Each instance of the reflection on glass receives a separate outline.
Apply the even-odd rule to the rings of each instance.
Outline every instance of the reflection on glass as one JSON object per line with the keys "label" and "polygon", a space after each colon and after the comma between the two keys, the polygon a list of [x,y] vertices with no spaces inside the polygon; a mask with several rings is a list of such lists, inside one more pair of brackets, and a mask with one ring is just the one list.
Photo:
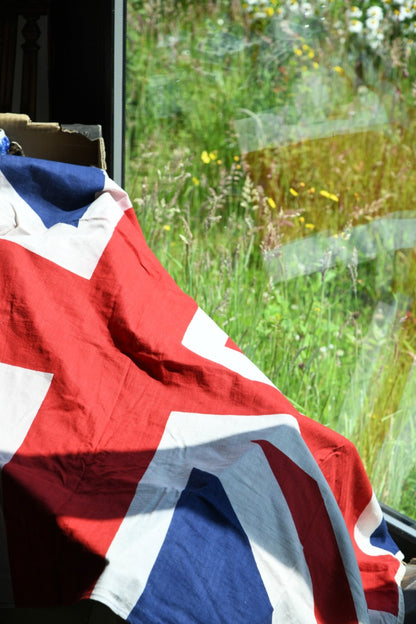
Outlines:
{"label": "reflection on glass", "polygon": [[357,446],[380,499],[416,518],[416,447],[415,395],[416,313],[416,214],[413,203],[416,189],[414,143],[416,5],[411,0],[362,2],[354,6],[337,0],[313,2],[267,0],[195,3],[184,0],[128,1],[127,190],[132,194],[147,241],[176,280],[302,411],[350,437]]}

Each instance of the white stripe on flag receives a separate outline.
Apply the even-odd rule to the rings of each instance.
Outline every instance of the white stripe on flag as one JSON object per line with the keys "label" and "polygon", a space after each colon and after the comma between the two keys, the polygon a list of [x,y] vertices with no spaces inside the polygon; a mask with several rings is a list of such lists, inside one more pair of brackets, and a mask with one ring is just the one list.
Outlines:
{"label": "white stripe on flag", "polygon": [[0,170],[0,181],[2,209],[0,213],[0,239],[9,240],[86,279],[90,279],[98,263],[100,258],[124,212],[129,206],[126,194],[106,176],[104,190],[89,207],[79,222],[78,227],[59,222],[48,229],[26,201],[17,193]]}
{"label": "white stripe on flag", "polygon": [[182,344],[191,351],[196,354],[209,360],[219,364],[233,371],[250,380],[264,383],[275,386],[241,351],[225,346],[228,339],[227,334],[200,308],[198,308],[188,327],[182,340]]}
{"label": "white stripe on flag", "polygon": [[290,457],[302,470],[316,481],[330,518],[344,567],[351,589],[357,616],[360,624],[368,623],[368,610],[363,590],[361,576],[352,543],[339,507],[329,486],[303,439],[299,440],[293,428],[281,427],[279,431],[274,431],[268,440],[277,448]]}
{"label": "white stripe on flag", "polygon": [[254,557],[273,608],[272,623],[283,622],[289,624],[315,624],[313,591],[309,570],[305,560],[303,547],[299,539],[295,524],[285,498],[277,484],[276,479],[262,450],[257,444],[253,444],[249,451],[220,475],[220,480],[235,512],[249,540]]}
{"label": "white stripe on flag", "polygon": [[0,467],[4,466],[10,460],[21,445],[25,438],[49,389],[53,377],[51,373],[41,372],[7,364],[0,362],[0,408],[1,412],[0,425]]}
{"label": "white stripe on flag", "polygon": [[[23,442],[49,389],[53,376],[49,373],[40,372],[3,363],[0,363],[0,469],[10,461]],[[2,508],[2,499],[0,486],[0,607],[13,607],[13,595],[8,557],[6,531]]]}

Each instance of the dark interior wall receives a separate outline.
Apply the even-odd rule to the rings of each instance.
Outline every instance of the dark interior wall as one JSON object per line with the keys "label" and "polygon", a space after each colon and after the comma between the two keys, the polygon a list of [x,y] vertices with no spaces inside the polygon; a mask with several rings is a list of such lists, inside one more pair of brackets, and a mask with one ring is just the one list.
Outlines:
{"label": "dark interior wall", "polygon": [[49,74],[50,96],[50,119],[62,123],[101,124],[107,149],[112,150],[112,135],[111,131],[112,111],[113,75],[114,67],[113,53],[112,0],[73,0],[66,2],[59,0],[52,0],[50,11],[50,27],[49,31],[50,51],[50,69]]}
{"label": "dark interior wall", "polygon": [[[124,157],[124,81],[119,80],[115,85],[115,76],[124,76],[124,56],[126,0],[72,0],[68,3],[61,0],[0,0],[0,112],[27,113],[33,121],[50,121],[68,124],[101,125],[106,148],[108,173],[113,177],[114,169],[118,170],[117,182],[122,182],[122,169],[119,165]],[[16,84],[21,85],[22,97],[16,99]],[[23,44],[22,31],[25,37]]]}
{"label": "dark interior wall", "polygon": [[114,27],[114,0],[73,0],[66,2],[59,0],[52,0],[50,11],[50,70],[49,74],[50,94],[50,118],[63,123],[101,124],[108,157],[108,172],[113,177],[112,158],[115,140],[114,132],[123,132],[123,128],[115,128],[114,119],[114,63],[121,60],[115,58]]}

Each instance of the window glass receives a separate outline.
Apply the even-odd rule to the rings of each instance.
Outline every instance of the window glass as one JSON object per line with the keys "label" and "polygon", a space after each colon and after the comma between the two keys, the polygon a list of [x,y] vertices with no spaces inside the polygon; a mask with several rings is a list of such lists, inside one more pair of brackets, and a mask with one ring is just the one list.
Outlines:
{"label": "window glass", "polygon": [[213,0],[202,3],[175,0],[128,1],[126,188],[132,198],[149,245],[175,279],[303,413],[343,433],[356,444],[380,500],[416,518],[416,364],[416,235],[415,72],[416,3],[412,0],[378,0],[358,2],[356,6],[339,1]]}

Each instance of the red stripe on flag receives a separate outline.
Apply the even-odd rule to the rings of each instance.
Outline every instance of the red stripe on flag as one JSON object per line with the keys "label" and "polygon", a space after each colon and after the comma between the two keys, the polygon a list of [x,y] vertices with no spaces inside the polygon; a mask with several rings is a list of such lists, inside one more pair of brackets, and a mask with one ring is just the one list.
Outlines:
{"label": "red stripe on flag", "polygon": [[226,347],[242,353],[242,352],[240,349],[231,338],[228,337],[228,338],[225,344]]}
{"label": "red stripe on flag", "polygon": [[372,487],[356,447],[350,440],[326,427],[313,426],[309,419],[299,420],[301,434],[335,495],[349,532],[354,548],[360,570],[368,608],[397,615],[399,607],[399,590],[395,577],[401,564],[399,560],[388,554],[371,555],[362,551],[355,542],[354,535],[355,526],[361,514],[371,500],[373,493]]}
{"label": "red stripe on flag", "polygon": [[315,608],[315,616],[318,624],[352,624],[358,621],[352,595],[330,519],[317,483],[292,460],[269,442],[264,440],[257,440],[257,444],[261,447],[277,480],[290,509],[301,542],[303,546],[305,559],[309,569],[313,589]]}

